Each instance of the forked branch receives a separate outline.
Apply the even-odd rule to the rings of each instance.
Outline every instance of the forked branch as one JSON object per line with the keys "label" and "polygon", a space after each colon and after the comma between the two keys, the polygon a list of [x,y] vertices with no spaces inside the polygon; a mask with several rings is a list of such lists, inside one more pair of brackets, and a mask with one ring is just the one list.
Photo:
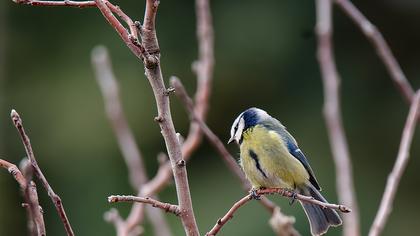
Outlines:
{"label": "forked branch", "polygon": [[24,176],[17,166],[7,161],[0,159],[0,167],[8,170],[9,172],[18,183],[21,189],[25,202],[23,205],[26,209],[27,213],[29,230],[33,235],[42,236],[46,235],[45,225],[40,205],[39,206],[38,196],[35,183],[28,178],[28,179]]}
{"label": "forked branch", "polygon": [[18,131],[25,148],[27,156],[33,168],[35,175],[39,179],[46,190],[54,205],[59,215],[68,236],[74,236],[74,233],[67,216],[63,206],[61,198],[55,193],[42,172],[35,158],[29,138],[26,133],[24,129],[22,120],[19,115],[15,110],[11,110],[11,116],[13,123]]}

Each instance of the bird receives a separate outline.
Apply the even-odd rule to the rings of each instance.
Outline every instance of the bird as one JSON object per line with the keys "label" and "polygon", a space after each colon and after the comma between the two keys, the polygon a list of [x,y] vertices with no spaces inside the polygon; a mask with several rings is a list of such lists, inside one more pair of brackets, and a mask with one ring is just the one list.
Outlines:
{"label": "bird", "polygon": [[[271,116],[265,111],[256,107],[252,107],[242,112],[234,121],[231,128],[229,143],[234,141],[239,145],[240,151],[239,163],[252,186],[252,191],[267,188],[282,188],[291,190],[295,193],[313,197],[313,198],[322,202],[327,202],[320,192],[321,188],[309,163],[306,157],[298,145],[295,139],[281,122]],[[312,235],[322,235],[326,233],[330,226],[338,226],[342,224],[342,220],[335,210],[306,202],[299,201],[303,208],[309,221]]]}

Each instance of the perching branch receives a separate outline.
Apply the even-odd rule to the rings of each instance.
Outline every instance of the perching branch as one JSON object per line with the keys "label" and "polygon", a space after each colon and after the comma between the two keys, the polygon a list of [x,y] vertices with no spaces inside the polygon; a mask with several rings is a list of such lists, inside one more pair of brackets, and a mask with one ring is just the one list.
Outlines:
{"label": "perching branch", "polygon": [[343,232],[345,236],[356,236],[360,234],[359,215],[358,207],[353,180],[352,167],[349,151],[342,122],[340,104],[339,88],[340,80],[336,67],[333,53],[332,30],[332,0],[316,0],[317,14],[316,32],[318,37],[318,59],[320,66],[324,88],[324,115],[327,126],[328,134],[334,159],[337,177],[336,184],[339,201],[353,209],[353,213],[344,216]]}
{"label": "perching branch", "polygon": [[375,236],[380,235],[392,210],[392,206],[401,178],[409,160],[409,152],[411,145],[417,121],[420,115],[420,90],[418,90],[414,97],[407,119],[403,132],[397,158],[393,168],[391,172],[388,177],[388,179],[378,212],[372,225],[369,232],[369,236]]}
{"label": "perching branch", "polygon": [[351,212],[351,209],[344,205],[340,205],[322,202],[315,199],[313,197],[302,195],[286,189],[276,188],[268,188],[266,189],[257,190],[255,193],[251,193],[244,197],[234,204],[231,208],[223,217],[219,219],[212,229],[205,235],[208,236],[212,236],[216,235],[227,222],[228,221],[233,218],[233,214],[242,206],[248,202],[256,196],[260,196],[270,194],[278,194],[284,197],[296,199],[305,202],[318,205],[324,208],[329,208],[340,211],[344,213],[348,213]]}
{"label": "perching branch", "polygon": [[392,52],[386,41],[379,30],[355,7],[351,1],[347,0],[333,0],[341,9],[360,29],[363,33],[370,41],[375,48],[378,55],[383,62],[385,66],[393,81],[407,102],[411,103],[414,96],[414,91],[397,61]]}
{"label": "perching branch", "polygon": [[174,213],[177,217],[181,213],[179,207],[176,205],[171,204],[162,202],[148,197],[127,196],[115,195],[113,195],[108,197],[108,202],[112,203],[119,202],[135,202],[149,204],[153,206],[154,207],[159,208],[167,212]]}
{"label": "perching branch", "polygon": [[68,236],[75,236],[71,226],[64,209],[61,198],[55,193],[42,172],[35,158],[31,145],[30,140],[26,133],[24,129],[22,120],[19,115],[15,110],[11,110],[11,115],[12,121],[19,133],[25,148],[29,161],[30,161],[36,176],[41,182],[55,206],[58,213]]}
{"label": "perching branch", "polygon": [[[129,175],[130,182],[134,190],[139,191],[148,180],[141,153],[137,145],[133,134],[129,126],[123,110],[122,104],[120,100],[118,83],[112,70],[112,67],[109,55],[105,47],[101,46],[93,48],[92,55],[92,63],[94,67],[96,75],[96,79],[103,95],[107,115],[117,139],[121,151],[127,166]],[[171,235],[168,225],[161,211],[151,207],[146,207],[146,213],[152,224],[155,235],[160,236],[166,236]],[[118,226],[117,232],[121,232],[119,236],[127,235],[135,227],[121,219],[122,223],[116,224],[114,223],[118,221],[112,220],[117,228]],[[143,209],[139,214],[139,221],[133,225],[138,225],[143,218]]]}

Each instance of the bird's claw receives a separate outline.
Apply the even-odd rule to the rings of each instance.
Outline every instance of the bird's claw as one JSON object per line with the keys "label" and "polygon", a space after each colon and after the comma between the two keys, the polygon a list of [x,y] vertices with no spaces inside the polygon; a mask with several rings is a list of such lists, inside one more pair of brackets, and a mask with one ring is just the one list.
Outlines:
{"label": "bird's claw", "polygon": [[289,200],[289,205],[293,205],[297,198],[297,193],[293,191],[291,191],[292,195],[290,201]]}
{"label": "bird's claw", "polygon": [[261,199],[261,196],[257,193],[257,189],[253,188],[252,188],[249,193],[250,193],[250,196],[252,199],[259,200]]}

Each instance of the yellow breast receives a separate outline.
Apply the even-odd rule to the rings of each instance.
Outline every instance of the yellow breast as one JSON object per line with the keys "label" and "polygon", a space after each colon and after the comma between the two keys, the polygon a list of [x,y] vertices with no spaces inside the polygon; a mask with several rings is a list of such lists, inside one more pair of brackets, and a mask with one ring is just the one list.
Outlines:
{"label": "yellow breast", "polygon": [[242,143],[240,147],[241,165],[247,177],[254,188],[267,187],[289,188],[293,189],[297,186],[307,183],[309,179],[309,175],[302,164],[294,157],[290,154],[284,142],[278,134],[274,131],[270,131],[259,125],[258,125],[244,132]]}

